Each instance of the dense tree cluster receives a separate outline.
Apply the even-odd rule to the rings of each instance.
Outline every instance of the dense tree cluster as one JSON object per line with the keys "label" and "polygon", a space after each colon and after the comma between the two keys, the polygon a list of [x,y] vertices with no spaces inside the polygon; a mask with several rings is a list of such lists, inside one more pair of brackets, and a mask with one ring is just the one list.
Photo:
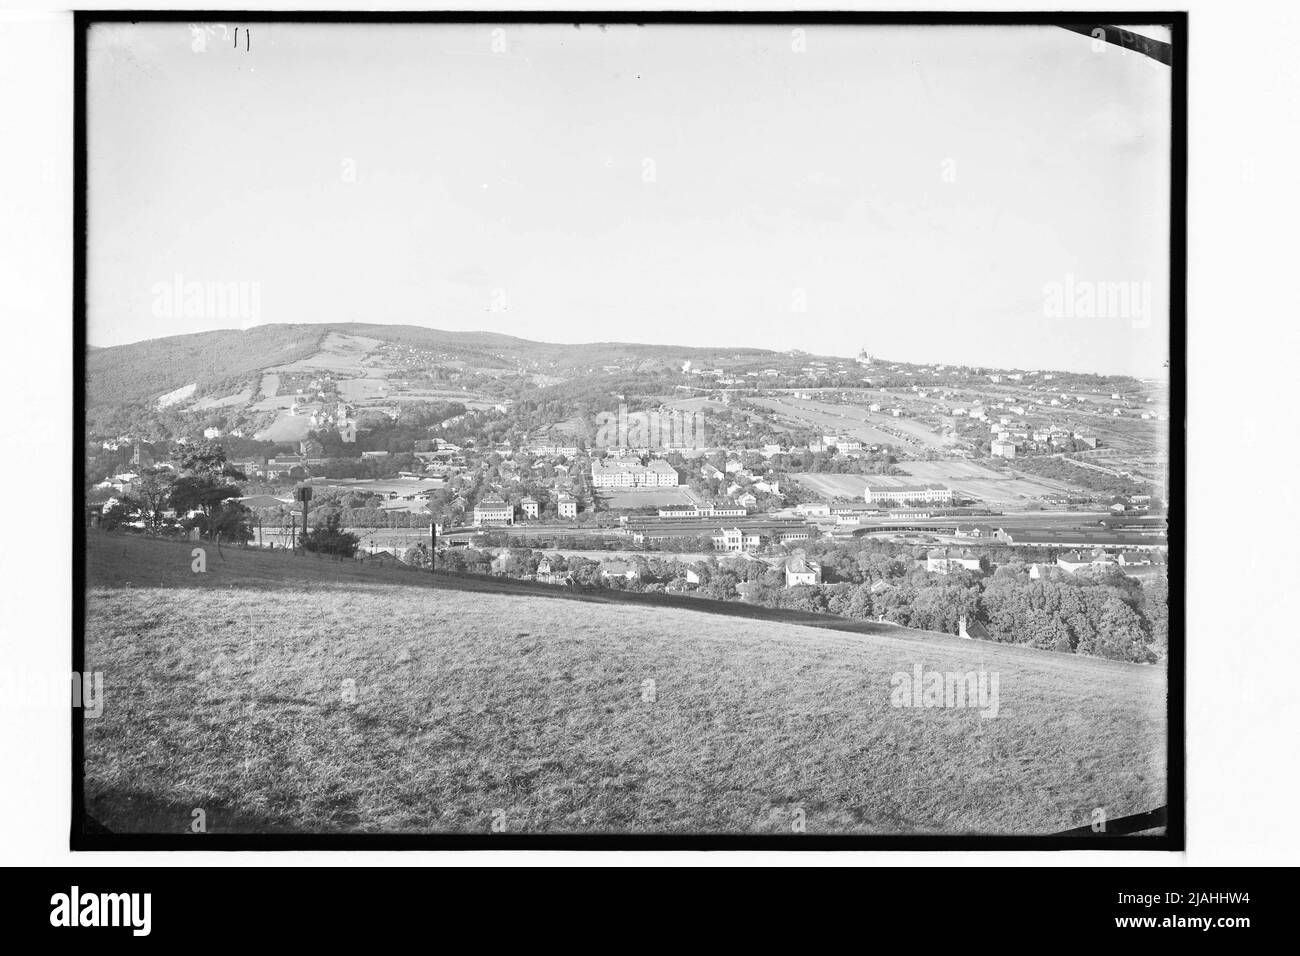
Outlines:
{"label": "dense tree cluster", "polygon": [[[601,578],[598,561],[516,547],[509,550],[510,561],[496,572],[519,576],[532,575],[545,555],[557,570],[567,570],[578,584],[642,591],[686,590],[688,569],[698,581],[690,586],[697,596],[722,601],[742,601],[772,607],[890,622],[913,628],[957,634],[961,618],[984,627],[990,640],[1103,658],[1146,663],[1162,660],[1168,653],[1168,580],[1162,572],[1142,582],[1117,572],[1064,572],[1049,565],[1039,579],[1030,577],[1030,566],[1016,561],[1001,567],[992,575],[970,570],[946,574],[928,572],[922,554],[881,542],[813,543],[806,548],[809,557],[822,563],[823,584],[786,587],[782,568],[735,556],[712,557],[692,564],[646,555],[635,559],[643,571],[640,581]],[[449,548],[444,568],[472,573],[490,573],[491,552]]]}
{"label": "dense tree cluster", "polygon": [[209,441],[175,447],[170,468],[154,467],[142,469],[130,492],[119,499],[101,514],[101,525],[108,528],[128,524],[137,525],[154,534],[196,530],[212,540],[247,542],[252,536],[253,514],[235,499],[243,495],[240,483],[246,476],[228,461],[222,447]]}

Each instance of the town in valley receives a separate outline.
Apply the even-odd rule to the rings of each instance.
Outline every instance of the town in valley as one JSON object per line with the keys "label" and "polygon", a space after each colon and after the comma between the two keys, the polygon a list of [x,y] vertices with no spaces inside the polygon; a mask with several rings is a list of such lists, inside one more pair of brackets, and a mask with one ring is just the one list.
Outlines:
{"label": "town in valley", "polygon": [[[491,334],[359,325],[275,326],[151,341],[90,352],[85,485],[88,524],[271,551],[311,551],[370,565],[539,582],[553,587],[666,593],[842,616],[1137,662],[1157,662],[1168,652],[1165,620],[1168,408],[1166,381],[1049,370],[895,362],[859,348],[842,357],[751,349],[618,345],[553,345]],[[1085,589],[1097,598],[1072,620],[1036,628],[1017,612],[1061,589]],[[211,486],[186,496],[198,461]]]}

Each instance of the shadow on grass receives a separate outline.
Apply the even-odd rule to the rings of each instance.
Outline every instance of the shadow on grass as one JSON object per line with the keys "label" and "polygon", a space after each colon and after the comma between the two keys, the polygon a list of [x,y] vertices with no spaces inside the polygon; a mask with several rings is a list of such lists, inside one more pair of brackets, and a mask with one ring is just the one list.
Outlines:
{"label": "shadow on grass", "polygon": [[[148,794],[133,792],[106,792],[86,797],[86,818],[85,833],[89,835],[115,833],[177,835],[192,834],[197,841],[206,833],[255,834],[305,832],[244,812],[236,812],[223,805],[208,803],[200,807],[183,805]],[[195,832],[196,810],[202,810],[202,831]]]}
{"label": "shadow on grass", "polygon": [[[829,614],[768,607],[736,601],[722,601],[694,595],[619,591],[596,586],[555,585],[498,576],[416,569],[398,562],[332,558],[327,556],[227,546],[220,550],[208,543],[181,542],[117,532],[91,532],[87,540],[87,580],[90,588],[153,588],[236,589],[261,591],[327,589],[353,585],[412,588],[427,591],[443,590],[602,604],[685,610],[740,619],[779,623],[919,643],[948,642],[973,643],[1040,658],[1065,658],[1082,667],[1141,667],[1146,666],[995,642],[968,641],[954,635]],[[196,549],[203,549],[206,571],[201,574],[193,570]]]}

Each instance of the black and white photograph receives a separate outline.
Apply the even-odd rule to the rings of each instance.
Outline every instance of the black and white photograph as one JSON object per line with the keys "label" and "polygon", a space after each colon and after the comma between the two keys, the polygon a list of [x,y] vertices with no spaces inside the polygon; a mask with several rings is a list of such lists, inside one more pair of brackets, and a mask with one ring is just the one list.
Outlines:
{"label": "black and white photograph", "polygon": [[[1300,197],[1300,7],[1277,0],[1209,0],[1074,11],[998,1],[907,9],[690,2],[578,8],[449,0],[440,8],[155,3],[138,9],[26,0],[0,11],[0,320],[5,339],[0,583],[0,867],[18,872],[0,897],[4,923],[61,948],[155,940],[169,947],[371,949],[447,926],[510,928],[533,945],[559,912],[552,895],[515,891],[503,869],[857,869],[838,898],[766,878],[758,891],[804,928],[895,932],[906,946],[969,946],[975,938],[1248,942],[1252,928],[1285,927],[1278,876],[1300,853],[1299,645],[1292,531],[1300,518],[1292,275]],[[583,930],[665,925],[663,905],[612,882],[592,893],[573,871],[563,912]],[[716,916],[712,897],[679,891],[672,916]],[[726,923],[731,946],[773,921]]]}
{"label": "black and white photograph", "polygon": [[[63,947],[151,939],[178,947],[371,947],[447,924],[550,926],[556,906],[489,873],[432,890],[425,869],[865,868],[851,904],[764,881],[763,894],[799,917],[806,900],[923,945],[988,937],[1106,942],[1125,935],[1247,943],[1251,928],[1283,925],[1270,868],[1295,865],[1300,835],[1289,797],[1300,787],[1300,644],[1291,529],[1297,526],[1296,323],[1290,319],[1300,144],[1300,8],[1269,0],[1067,11],[988,0],[979,9],[690,5],[562,9],[449,0],[443,9],[154,4],[138,9],[28,0],[0,11],[0,322],[8,344],[0,501],[0,868],[25,870],[0,897],[0,917]],[[662,915],[614,884],[578,903],[635,926]]]}
{"label": "black and white photograph", "polygon": [[787,847],[833,837],[872,845],[1181,848],[1181,551],[1181,243],[1175,82],[1181,35],[1173,20],[716,19],[250,17],[200,21],[184,15],[88,18],[81,24],[84,124],[78,539],[76,845],[151,836],[172,849],[202,839],[325,849],[339,836],[559,846],[572,837],[614,848],[660,837]]}

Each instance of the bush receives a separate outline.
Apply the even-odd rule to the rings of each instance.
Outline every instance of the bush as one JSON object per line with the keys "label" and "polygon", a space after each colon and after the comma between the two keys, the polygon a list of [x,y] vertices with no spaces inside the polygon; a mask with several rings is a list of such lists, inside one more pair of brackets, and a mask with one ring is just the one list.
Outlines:
{"label": "bush", "polygon": [[324,524],[306,533],[302,539],[302,547],[309,552],[326,554],[338,557],[352,557],[356,553],[360,540],[357,535],[343,531],[340,527],[340,516],[336,513],[328,516]]}

